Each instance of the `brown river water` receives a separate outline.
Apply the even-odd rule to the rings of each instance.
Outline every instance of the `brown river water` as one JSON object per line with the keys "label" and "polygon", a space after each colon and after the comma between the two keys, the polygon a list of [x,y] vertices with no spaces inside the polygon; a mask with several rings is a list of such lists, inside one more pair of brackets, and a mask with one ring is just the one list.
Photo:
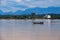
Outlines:
{"label": "brown river water", "polygon": [[[48,19],[43,19],[29,20],[14,20],[16,19],[11,20],[5,19],[1,19],[0,22],[0,40],[60,40],[60,20],[58,19],[52,19],[54,20]],[[45,23],[43,24],[33,24],[32,21],[36,21],[40,22],[41,21]]]}

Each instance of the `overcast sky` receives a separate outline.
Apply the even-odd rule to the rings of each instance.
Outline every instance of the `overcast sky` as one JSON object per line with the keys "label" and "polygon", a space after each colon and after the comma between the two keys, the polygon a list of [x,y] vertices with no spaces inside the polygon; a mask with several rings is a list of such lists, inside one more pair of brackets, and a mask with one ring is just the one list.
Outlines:
{"label": "overcast sky", "polygon": [[60,7],[60,0],[0,0],[0,8],[1,10],[10,11],[23,10],[28,9],[26,8],[31,8],[38,7],[43,8],[52,7],[50,6],[55,7]]}

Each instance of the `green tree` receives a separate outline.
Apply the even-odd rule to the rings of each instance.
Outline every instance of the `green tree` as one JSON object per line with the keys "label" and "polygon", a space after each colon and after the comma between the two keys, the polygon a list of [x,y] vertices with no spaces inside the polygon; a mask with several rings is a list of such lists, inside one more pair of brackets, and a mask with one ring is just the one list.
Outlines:
{"label": "green tree", "polygon": [[33,11],[32,13],[31,16],[32,14],[32,19],[35,19],[36,15]]}

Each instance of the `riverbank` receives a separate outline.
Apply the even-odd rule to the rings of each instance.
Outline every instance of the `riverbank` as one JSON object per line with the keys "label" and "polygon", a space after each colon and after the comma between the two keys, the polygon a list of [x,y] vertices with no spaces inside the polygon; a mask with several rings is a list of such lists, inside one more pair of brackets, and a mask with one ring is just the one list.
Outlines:
{"label": "riverbank", "polygon": [[[37,15],[39,14],[34,14],[28,15],[24,14],[26,15],[0,15],[0,19],[60,19],[60,14],[41,14]],[[49,18],[46,16],[50,15],[52,17]]]}

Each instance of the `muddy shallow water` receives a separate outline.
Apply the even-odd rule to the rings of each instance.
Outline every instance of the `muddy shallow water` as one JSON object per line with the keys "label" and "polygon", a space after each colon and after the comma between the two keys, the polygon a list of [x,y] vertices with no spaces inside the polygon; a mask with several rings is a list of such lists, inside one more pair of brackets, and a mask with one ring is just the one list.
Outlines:
{"label": "muddy shallow water", "polygon": [[[53,20],[49,19],[38,19],[31,21],[33,20],[13,20],[1,19],[0,22],[0,40],[60,40],[60,20],[56,19]],[[42,24],[35,24],[31,23],[34,21],[39,21],[40,22],[41,21],[45,23],[41,25]]]}

